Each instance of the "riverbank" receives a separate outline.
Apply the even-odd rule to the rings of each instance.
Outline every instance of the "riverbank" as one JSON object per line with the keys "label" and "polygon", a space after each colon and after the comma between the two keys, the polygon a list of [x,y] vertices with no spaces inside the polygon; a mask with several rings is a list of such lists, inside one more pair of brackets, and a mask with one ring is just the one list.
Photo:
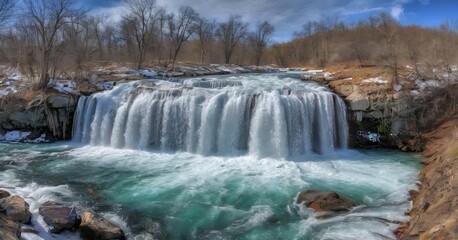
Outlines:
{"label": "riverbank", "polygon": [[456,210],[458,204],[457,197],[458,180],[454,179],[454,172],[458,171],[458,124],[456,101],[458,97],[457,73],[437,72],[441,79],[427,80],[421,80],[410,77],[414,75],[404,69],[404,77],[397,84],[392,84],[389,79],[389,70],[378,67],[361,68],[357,69],[346,66],[334,66],[320,74],[316,74],[306,79],[322,82],[346,99],[349,107],[350,123],[350,136],[356,137],[351,140],[353,147],[381,147],[398,148],[404,151],[423,152],[425,159],[421,162],[425,165],[420,174],[419,191],[411,191],[412,207],[408,214],[411,219],[396,231],[399,239],[458,239],[458,220]]}
{"label": "riverbank", "polygon": [[412,192],[413,207],[409,213],[410,217],[410,221],[402,226],[398,231],[398,237],[403,240],[418,239],[424,240],[443,239],[458,239],[458,180],[454,175],[458,170],[458,116],[454,116],[454,119],[448,121],[443,124],[433,131],[425,134],[428,141],[424,154],[425,158],[423,161],[424,167],[420,174],[421,180],[420,188],[418,192]]}

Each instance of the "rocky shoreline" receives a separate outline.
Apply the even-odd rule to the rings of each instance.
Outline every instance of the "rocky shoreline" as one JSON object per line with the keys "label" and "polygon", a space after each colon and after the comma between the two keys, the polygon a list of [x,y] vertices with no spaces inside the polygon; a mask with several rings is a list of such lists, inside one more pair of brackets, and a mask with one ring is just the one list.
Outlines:
{"label": "rocky shoreline", "polygon": [[413,201],[413,207],[409,213],[410,217],[410,222],[406,223],[399,228],[397,233],[399,238],[403,240],[412,239],[420,239],[424,240],[433,239],[458,239],[458,217],[457,213],[458,201],[458,191],[457,193],[458,180],[454,177],[454,173],[458,171],[458,115],[446,122],[433,131],[426,134],[428,141],[424,154],[425,158],[423,161],[424,167],[420,174],[421,182],[420,188],[418,192],[414,191],[410,193]]}
{"label": "rocky shoreline", "polygon": [[[52,201],[47,201],[39,207],[39,214],[43,219],[46,224],[49,231],[54,234],[58,234],[65,231],[79,232],[80,238],[85,239],[117,239],[121,240],[126,238],[124,232],[120,227],[91,210],[73,206],[68,206],[64,204]],[[22,231],[39,235],[39,231],[35,229],[31,222],[32,215],[29,209],[29,205],[22,197],[15,195],[11,195],[6,190],[0,189],[0,233],[1,239],[10,240],[16,240],[20,239]]]}

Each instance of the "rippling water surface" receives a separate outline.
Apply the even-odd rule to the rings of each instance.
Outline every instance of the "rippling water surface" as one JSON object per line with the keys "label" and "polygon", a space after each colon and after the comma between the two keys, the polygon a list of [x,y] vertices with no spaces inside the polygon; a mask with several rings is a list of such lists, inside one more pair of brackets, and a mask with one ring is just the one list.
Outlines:
{"label": "rippling water surface", "polygon": [[[379,239],[394,238],[392,231],[397,227],[396,222],[408,220],[404,213],[409,208],[408,191],[415,188],[419,166],[417,158],[411,155],[388,151],[362,151],[346,150],[324,155],[311,155],[286,159],[258,158],[249,156],[231,157],[203,156],[183,152],[173,153],[159,153],[143,151],[76,145],[72,143],[61,143],[36,145],[0,144],[0,187],[6,187],[11,191],[25,196],[33,211],[35,225],[40,226],[41,219],[37,219],[37,205],[49,199],[70,202],[77,202],[86,207],[90,207],[122,225],[130,238],[145,239],[153,236],[158,239]],[[330,190],[338,192],[362,205],[351,212],[323,220],[317,220],[312,212],[295,204],[295,198],[299,192],[307,189]],[[55,239],[67,239],[78,236],[69,234],[63,236],[55,235]],[[39,236],[45,239],[52,239],[42,228]]]}

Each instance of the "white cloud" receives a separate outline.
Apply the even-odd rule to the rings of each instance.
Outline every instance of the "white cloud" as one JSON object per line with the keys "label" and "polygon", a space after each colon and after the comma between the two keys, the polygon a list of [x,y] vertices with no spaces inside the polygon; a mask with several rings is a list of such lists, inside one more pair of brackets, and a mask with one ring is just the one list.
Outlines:
{"label": "white cloud", "polygon": [[397,20],[401,19],[400,18],[404,13],[404,8],[401,6],[396,6],[392,7],[390,12],[391,16]]}
{"label": "white cloud", "polygon": [[[243,20],[250,24],[252,28],[259,22],[267,20],[276,27],[276,31],[273,37],[277,41],[282,41],[290,39],[292,33],[300,30],[302,25],[308,21],[317,21],[331,17],[340,17],[340,20],[356,19],[360,16],[366,16],[372,13],[376,14],[379,11],[389,11],[394,18],[398,19],[404,14],[404,10],[403,6],[414,1],[420,1],[425,2],[428,0],[348,0],[344,1],[340,0],[290,0],[286,1],[270,0],[164,0],[157,0],[158,5],[166,7],[167,11],[172,12],[176,11],[181,6],[187,5],[193,7],[200,15],[210,19],[216,19],[219,21],[225,21],[231,14],[235,14],[243,16]],[[106,14],[110,16],[110,20],[114,22],[121,20],[125,10],[122,2],[118,2],[115,6],[95,9],[91,12]]]}
{"label": "white cloud", "polygon": [[108,21],[113,23],[117,23],[121,21],[122,19],[122,17],[126,10],[125,4],[121,4],[113,6],[110,7],[96,8],[89,12],[92,14],[106,16]]}

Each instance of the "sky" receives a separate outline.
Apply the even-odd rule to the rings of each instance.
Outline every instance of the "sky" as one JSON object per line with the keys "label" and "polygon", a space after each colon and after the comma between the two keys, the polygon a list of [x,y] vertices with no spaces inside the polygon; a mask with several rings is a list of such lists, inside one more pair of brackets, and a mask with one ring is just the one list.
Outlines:
{"label": "sky", "polygon": [[[272,41],[277,42],[284,42],[290,40],[295,32],[300,31],[302,25],[308,21],[318,21],[322,19],[338,17],[341,21],[352,22],[367,18],[382,11],[388,12],[402,24],[407,25],[411,24],[432,27],[438,26],[446,20],[458,20],[458,0],[157,0],[159,6],[166,7],[168,11],[175,11],[181,6],[187,5],[193,7],[200,15],[209,19],[225,20],[232,14],[241,15],[244,21],[248,22],[252,28],[258,23],[264,21],[270,22],[276,29]],[[124,0],[78,0],[95,13],[101,12],[110,15],[112,21],[120,21],[123,11]]]}

